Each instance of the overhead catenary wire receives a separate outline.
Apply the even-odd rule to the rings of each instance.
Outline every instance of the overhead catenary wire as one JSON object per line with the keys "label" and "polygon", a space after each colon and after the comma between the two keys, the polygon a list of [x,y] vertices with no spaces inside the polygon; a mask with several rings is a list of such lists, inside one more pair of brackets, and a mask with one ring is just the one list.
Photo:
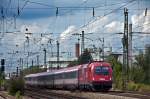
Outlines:
{"label": "overhead catenary wire", "polygon": [[[88,8],[86,9],[90,8],[92,9],[95,8],[104,7],[107,5],[100,4],[102,5],[94,6],[84,6],[84,7],[80,5],[82,5],[88,2],[89,1],[81,3],[79,6],[56,6],[50,5],[43,3],[39,2],[35,2],[28,0],[29,3],[32,3],[44,6],[49,7],[48,9],[51,9],[49,8],[54,9],[60,8],[73,9],[82,9],[80,8],[84,9]],[[111,6],[125,3],[128,3],[128,1],[124,2],[121,2],[117,3],[109,4],[106,6]],[[34,8],[37,9],[38,9],[38,8]],[[104,4],[105,4],[105,3],[104,2]],[[31,7],[31,9],[32,9],[32,8]],[[43,8],[41,8],[41,9],[42,9]],[[44,7],[44,9],[45,9],[45,8]],[[138,9],[137,8],[137,10],[138,10]],[[39,9],[40,9],[40,8],[39,8]]]}
{"label": "overhead catenary wire", "polygon": [[[74,9],[78,10],[77,8],[59,8],[62,9],[66,10],[65,9],[67,10],[70,9],[72,10]],[[80,10],[84,8],[79,8],[79,11]],[[114,9],[108,9],[109,10],[116,10]],[[28,9],[28,8],[23,7],[25,8],[22,9]],[[122,10],[122,8],[121,8],[117,10]],[[20,11],[22,8],[20,6]],[[91,9],[91,8],[87,8],[88,9],[92,10]],[[39,10],[38,9],[38,8],[36,8],[35,9]],[[52,8],[48,8],[46,9],[50,9]],[[23,14],[23,10],[21,11]],[[39,8],[40,9],[41,9],[43,8]],[[92,7],[92,9],[93,9],[93,8]],[[94,10],[95,10],[95,9],[94,8]],[[20,13],[20,15],[21,15],[21,14]],[[60,33],[59,32],[59,34],[60,34]],[[34,8],[33,8],[33,9],[34,9]],[[85,8],[85,9],[86,9],[86,8]],[[106,10],[107,10],[107,9],[106,9]]]}

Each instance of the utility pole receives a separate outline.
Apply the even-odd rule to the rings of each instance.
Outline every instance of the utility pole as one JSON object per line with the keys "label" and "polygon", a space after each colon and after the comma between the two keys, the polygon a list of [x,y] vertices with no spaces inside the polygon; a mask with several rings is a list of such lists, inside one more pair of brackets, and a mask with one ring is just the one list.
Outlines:
{"label": "utility pole", "polygon": [[21,67],[20,74],[23,75],[23,58],[20,58],[21,60],[20,59],[21,63]]}
{"label": "utility pole", "polygon": [[60,42],[56,41],[57,45],[57,67],[59,70],[59,43]]}
{"label": "utility pole", "polygon": [[128,51],[129,49],[128,53],[129,51],[128,55],[129,59],[128,57],[129,61],[129,66],[131,69],[132,65],[132,24],[129,24],[129,42],[128,40],[129,43],[128,48],[129,46]]}
{"label": "utility pole", "polygon": [[22,71],[21,65],[22,67],[22,58],[20,58],[19,61],[19,66]]}
{"label": "utility pole", "polygon": [[122,72],[122,76],[123,84],[122,82],[123,90],[126,90],[127,79],[128,71],[128,9],[126,8],[124,8],[124,17],[125,15],[124,20],[124,28],[123,43],[123,61]]}
{"label": "utility pole", "polygon": [[78,37],[78,41],[75,45],[75,54],[77,58],[80,56],[80,46],[79,41],[80,39]]}
{"label": "utility pole", "polygon": [[28,28],[26,28],[26,33],[25,33],[27,41],[27,46],[29,47],[30,42],[28,41],[30,40],[29,37],[33,34],[28,32]]}
{"label": "utility pole", "polygon": [[28,68],[28,63],[29,65],[28,60],[29,56],[29,52],[28,51],[27,60],[27,70]]}
{"label": "utility pole", "polygon": [[[129,71],[130,68],[132,68],[132,24],[129,24],[129,38],[128,38],[128,71]],[[128,78],[127,79],[129,81],[131,77],[130,77],[130,75],[128,74]],[[129,73],[129,72],[128,72]]]}
{"label": "utility pole", "polygon": [[103,62],[104,60],[104,37],[102,40],[102,52]]}
{"label": "utility pole", "polygon": [[32,58],[32,63],[31,67],[32,65],[31,71],[33,71],[34,62]]}
{"label": "utility pole", "polygon": [[19,61],[19,66],[20,70],[19,74],[21,75],[23,73],[21,73],[23,70],[22,58],[20,58]]}
{"label": "utility pole", "polygon": [[39,55],[37,55],[37,65],[39,69]]}
{"label": "utility pole", "polygon": [[16,75],[18,78],[19,74],[19,70],[17,66],[16,68]]}
{"label": "utility pole", "polygon": [[5,59],[1,59],[1,68],[0,72],[1,72],[4,79],[5,79]]}
{"label": "utility pole", "polygon": [[44,50],[44,68],[46,68],[46,48],[44,48],[43,52]]}
{"label": "utility pole", "polygon": [[82,36],[82,40],[81,49],[81,55],[84,51],[84,31],[82,31],[81,38]]}
{"label": "utility pole", "polygon": [[24,64],[23,57],[21,61],[21,67],[23,71],[23,66]]}
{"label": "utility pole", "polygon": [[33,69],[34,62],[32,59],[32,67]]}

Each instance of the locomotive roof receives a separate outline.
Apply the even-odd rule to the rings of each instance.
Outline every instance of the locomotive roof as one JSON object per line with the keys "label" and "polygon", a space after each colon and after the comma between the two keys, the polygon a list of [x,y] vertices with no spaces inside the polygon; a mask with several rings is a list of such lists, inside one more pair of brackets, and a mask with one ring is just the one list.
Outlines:
{"label": "locomotive roof", "polygon": [[93,61],[92,64],[102,64],[104,66],[111,66],[110,63],[109,63],[105,61]]}

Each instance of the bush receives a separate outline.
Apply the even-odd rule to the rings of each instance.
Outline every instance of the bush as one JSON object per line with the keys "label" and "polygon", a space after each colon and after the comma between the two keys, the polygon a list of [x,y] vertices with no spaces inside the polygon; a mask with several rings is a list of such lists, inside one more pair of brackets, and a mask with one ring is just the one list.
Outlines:
{"label": "bush", "polygon": [[19,77],[20,78],[14,78],[10,79],[9,84],[9,89],[8,87],[9,91],[8,89],[9,93],[9,94],[13,95],[17,95],[15,94],[18,92],[22,95],[24,92],[24,80],[23,79]]}
{"label": "bush", "polygon": [[150,85],[140,84],[139,85],[140,87],[138,91],[143,92],[150,92]]}
{"label": "bush", "polygon": [[130,80],[134,81],[136,83],[143,83],[144,81],[145,76],[144,71],[142,68],[138,67],[133,65],[133,66],[130,70]]}
{"label": "bush", "polygon": [[108,62],[110,62],[112,66],[113,72],[113,88],[116,89],[122,89],[122,64],[113,56],[109,56],[108,58]]}
{"label": "bush", "polygon": [[150,92],[150,85],[141,84],[137,84],[133,82],[129,82],[127,88],[128,90],[133,91],[147,92]]}
{"label": "bush", "polygon": [[19,91],[17,91],[15,96],[16,98],[17,99],[22,99],[21,92]]}
{"label": "bush", "polygon": [[130,91],[138,91],[139,90],[139,86],[133,82],[129,82],[127,86],[127,89]]}

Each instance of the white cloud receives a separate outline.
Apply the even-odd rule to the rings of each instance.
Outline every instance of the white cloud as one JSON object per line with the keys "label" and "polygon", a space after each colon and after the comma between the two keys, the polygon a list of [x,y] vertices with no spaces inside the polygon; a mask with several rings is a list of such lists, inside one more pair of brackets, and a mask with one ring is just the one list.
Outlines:
{"label": "white cloud", "polygon": [[143,23],[144,19],[144,15],[142,13],[141,15],[137,16],[139,15],[133,15],[131,18],[131,22],[132,20],[133,25],[137,25],[141,23]]}
{"label": "white cloud", "polygon": [[[26,33],[26,32],[31,33],[40,33],[38,32],[42,30],[41,27],[42,26],[37,25],[39,24],[34,23],[30,25],[23,25],[21,26],[20,31]],[[28,30],[29,31],[26,31],[26,27]]]}
{"label": "white cloud", "polygon": [[150,11],[148,9],[147,16],[144,17],[145,19],[143,24],[144,26],[142,31],[145,32],[150,32],[150,26],[149,28],[150,20]]}
{"label": "white cloud", "polygon": [[[131,16],[131,20],[133,25],[132,29],[133,27],[133,32],[144,32],[150,32],[150,26],[149,28],[150,22],[150,12],[148,9],[146,17],[145,15],[145,11],[141,12],[143,13],[136,14]],[[132,37],[136,40],[133,41],[133,45],[136,46],[141,47],[145,47],[145,44],[149,44],[149,34],[143,34],[143,36],[142,33],[141,33],[141,35],[138,35],[140,37],[134,36]]]}
{"label": "white cloud", "polygon": [[61,42],[65,40],[66,39],[68,39],[71,35],[72,37],[72,35],[76,29],[76,27],[74,26],[69,26],[65,31],[60,34],[60,40]]}
{"label": "white cloud", "polygon": [[115,33],[122,32],[123,28],[123,23],[122,23],[118,21],[115,21],[111,22],[111,23],[106,25],[105,27],[107,32],[110,33]]}
{"label": "white cloud", "polygon": [[[101,35],[100,34],[104,32],[115,33],[121,32],[123,29],[123,23],[122,23],[118,21],[114,21],[110,23],[108,25],[108,22],[110,22],[110,18],[106,17],[97,17],[96,19],[89,22],[88,25],[77,29],[76,28],[75,26],[69,26],[60,36],[61,42],[64,41],[63,43],[66,44],[62,47],[65,47],[66,50],[68,45],[71,46],[68,41],[69,39],[67,38],[71,38],[72,34],[75,33],[82,33],[80,32],[84,30],[85,32],[85,34],[88,33],[94,33],[90,35],[86,35],[86,36],[87,38],[96,39],[101,37]],[[91,40],[85,39],[86,42],[90,42],[88,44],[96,44],[94,45],[99,46],[96,40],[95,40],[91,42]],[[110,39],[105,41],[106,45],[108,42],[109,44],[113,43],[113,40],[115,39]],[[71,41],[75,42],[73,41],[77,39],[74,39],[74,40],[72,38]],[[87,46],[89,45],[85,45]]]}
{"label": "white cloud", "polygon": [[87,2],[89,0],[83,0],[83,2]]}
{"label": "white cloud", "polygon": [[[134,15],[131,17],[131,20],[133,25],[133,29],[135,28],[135,29],[140,29],[142,32],[149,32],[149,30],[150,28],[149,28],[149,24],[150,24],[150,11],[149,10],[147,11],[147,15],[145,16],[145,11],[142,13],[138,15],[138,14]],[[136,28],[136,27],[139,27],[139,28]],[[133,31],[134,31],[134,30]]]}
{"label": "white cloud", "polygon": [[[52,30],[48,27],[50,26],[50,22],[46,20],[48,20],[51,18],[42,18],[44,19],[40,19],[32,20],[32,23],[31,20],[27,20],[17,19],[17,25],[16,23],[17,30],[12,26],[8,27],[8,31],[19,31],[21,32],[17,32],[6,34],[5,34],[1,43],[4,44],[7,49],[11,51],[11,50],[23,50],[24,46],[24,42],[28,39],[26,39],[26,34],[24,33],[34,33],[30,36],[29,40],[30,38],[30,45],[33,45],[28,49],[34,50],[34,49],[38,50],[39,44],[47,44],[48,41],[51,35],[47,35],[43,37],[42,38],[40,33],[48,33]],[[16,45],[18,45],[18,48],[16,49]],[[26,31],[26,28],[28,28],[28,31]]]}

